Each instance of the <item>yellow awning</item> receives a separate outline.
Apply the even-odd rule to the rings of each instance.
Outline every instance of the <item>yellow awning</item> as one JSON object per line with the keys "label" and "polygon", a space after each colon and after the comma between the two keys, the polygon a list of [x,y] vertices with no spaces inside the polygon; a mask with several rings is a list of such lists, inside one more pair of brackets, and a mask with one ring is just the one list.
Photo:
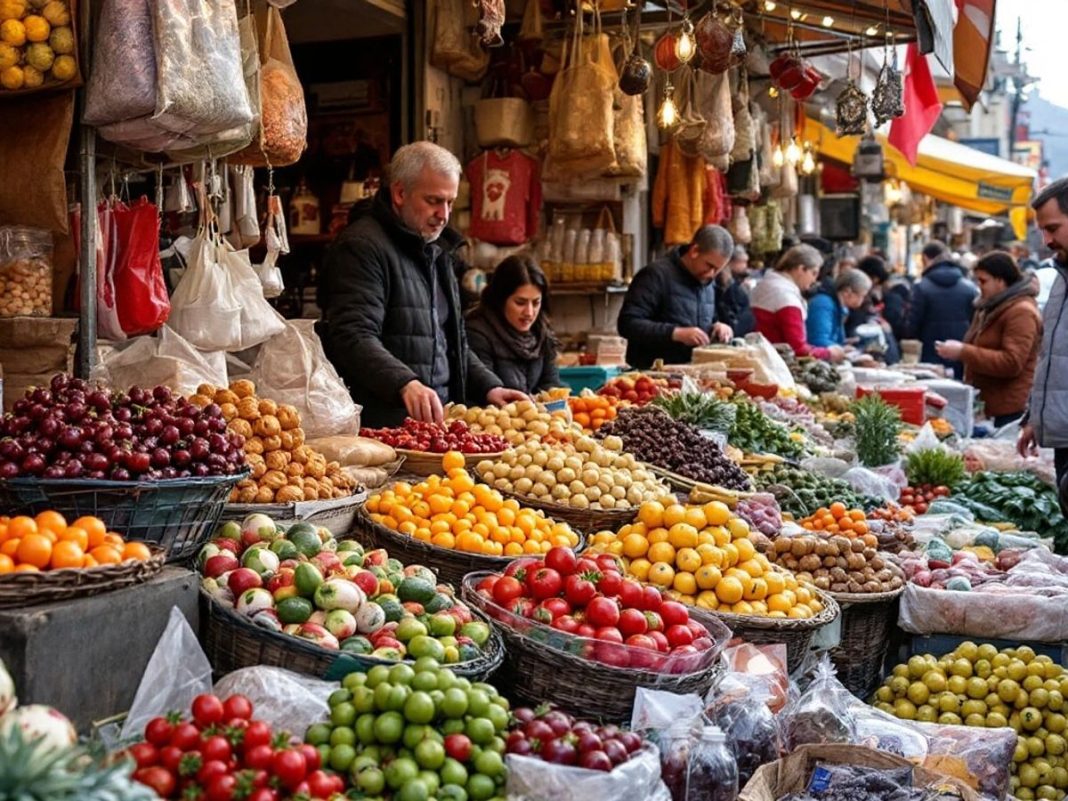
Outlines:
{"label": "yellow awning", "polygon": [[[887,143],[885,135],[877,134],[878,141],[883,144],[887,174],[907,183],[911,188],[945,202],[979,214],[995,215],[1026,206],[1030,199],[1036,174],[1034,170],[934,135],[928,135],[920,142],[916,167],[911,166],[903,155]],[[860,138],[855,136],[840,137],[816,120],[805,119],[804,139],[812,142],[820,154],[836,161],[851,164]]]}

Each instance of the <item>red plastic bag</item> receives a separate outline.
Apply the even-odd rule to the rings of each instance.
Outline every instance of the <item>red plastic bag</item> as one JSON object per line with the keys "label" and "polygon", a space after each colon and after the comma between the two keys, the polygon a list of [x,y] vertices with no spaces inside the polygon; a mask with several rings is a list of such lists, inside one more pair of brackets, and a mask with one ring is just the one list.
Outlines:
{"label": "red plastic bag", "polygon": [[119,320],[123,331],[128,335],[151,333],[160,327],[169,317],[171,306],[164,279],[159,254],[160,223],[157,207],[144,197],[128,206],[121,202],[116,202],[113,211],[116,236],[111,245],[115,255],[114,282]]}

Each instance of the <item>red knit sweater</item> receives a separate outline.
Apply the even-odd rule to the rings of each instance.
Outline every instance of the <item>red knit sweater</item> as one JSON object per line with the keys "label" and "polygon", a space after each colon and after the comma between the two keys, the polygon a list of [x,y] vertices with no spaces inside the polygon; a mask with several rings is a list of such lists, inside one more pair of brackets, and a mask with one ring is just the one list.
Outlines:
{"label": "red knit sweater", "polygon": [[772,344],[784,343],[789,344],[797,356],[810,356],[821,359],[830,359],[830,352],[828,348],[810,346],[807,341],[806,328],[801,309],[795,306],[786,306],[774,312],[759,308],[753,308],[757,331],[764,335]]}

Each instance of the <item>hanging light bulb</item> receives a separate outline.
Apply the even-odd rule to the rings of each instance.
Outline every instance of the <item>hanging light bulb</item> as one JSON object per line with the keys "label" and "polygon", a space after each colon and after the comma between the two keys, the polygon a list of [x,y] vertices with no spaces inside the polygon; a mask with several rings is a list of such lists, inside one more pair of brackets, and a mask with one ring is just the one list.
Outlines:
{"label": "hanging light bulb", "polygon": [[788,163],[792,166],[796,166],[801,159],[802,155],[801,149],[797,143],[796,138],[792,138],[785,152],[785,157]]}
{"label": "hanging light bulb", "polygon": [[804,151],[804,155],[801,164],[801,172],[805,175],[811,175],[816,169],[816,164],[813,151],[807,142]]}
{"label": "hanging light bulb", "polygon": [[865,31],[865,35],[869,37],[874,37],[878,32],[878,27],[875,25],[870,25]]}
{"label": "hanging light bulb", "polygon": [[664,98],[657,112],[657,123],[660,128],[669,129],[675,126],[678,120],[678,109],[673,98],[673,87],[669,81],[665,87],[665,93]]}
{"label": "hanging light bulb", "polygon": [[774,11],[776,7],[776,3],[771,0],[765,0],[764,7],[765,11],[770,12]]}
{"label": "hanging light bulb", "polygon": [[800,20],[802,16],[802,12],[798,9],[793,9],[790,11],[790,15],[795,21]]}
{"label": "hanging light bulb", "polygon": [[780,93],[778,88],[773,85],[769,87],[768,92],[769,97],[774,99],[778,97]]}
{"label": "hanging light bulb", "polygon": [[682,26],[675,40],[675,54],[681,64],[686,64],[693,58],[696,48],[693,24],[688,17],[683,20]]}
{"label": "hanging light bulb", "polygon": [[822,22],[823,27],[832,27],[834,23],[834,18],[828,15],[823,17]]}
{"label": "hanging light bulb", "polygon": [[785,163],[785,156],[781,144],[776,146],[773,152],[772,157],[773,166],[777,168],[783,167]]}

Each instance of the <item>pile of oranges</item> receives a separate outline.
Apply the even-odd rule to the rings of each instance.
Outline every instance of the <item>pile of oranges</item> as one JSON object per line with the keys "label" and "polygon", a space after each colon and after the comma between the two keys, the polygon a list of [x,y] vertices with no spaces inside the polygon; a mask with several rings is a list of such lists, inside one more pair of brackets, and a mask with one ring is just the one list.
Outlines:
{"label": "pile of oranges", "polygon": [[869,534],[869,529],[865,512],[859,509],[850,509],[840,502],[834,502],[827,508],[821,507],[813,514],[801,520],[800,525],[807,530],[860,537]]}
{"label": "pile of oranges", "polygon": [[47,571],[52,569],[79,568],[116,564],[129,560],[147,561],[152,555],[148,546],[140,542],[127,542],[117,533],[109,532],[104,522],[97,517],[82,516],[69,525],[62,515],[54,511],[43,511],[35,517],[23,516],[10,517],[0,516],[0,573]]}
{"label": "pile of oranges", "polygon": [[658,501],[642,503],[635,523],[623,526],[618,532],[604,531],[593,535],[590,548],[595,552],[606,552],[622,557],[628,574],[640,581],[660,587],[673,599],[701,608],[738,614],[801,619],[812,617],[824,608],[812,588],[799,582],[793,574],[772,566],[749,538],[750,528],[745,520],[733,515],[725,504],[715,501],[701,505],[664,504]]}
{"label": "pile of oranges", "polygon": [[582,427],[586,433],[597,431],[605,422],[615,419],[620,402],[618,398],[591,394],[584,394],[580,396],[568,398],[568,402],[573,421]]}
{"label": "pile of oranges", "polygon": [[523,507],[514,499],[506,499],[494,488],[475,481],[463,467],[463,454],[451,452],[442,457],[446,476],[433,475],[414,485],[401,481],[367,499],[365,507],[372,520],[394,531],[442,548],[493,556],[514,556],[541,554],[556,546],[577,547],[579,537],[566,523],[553,521],[542,512]]}

